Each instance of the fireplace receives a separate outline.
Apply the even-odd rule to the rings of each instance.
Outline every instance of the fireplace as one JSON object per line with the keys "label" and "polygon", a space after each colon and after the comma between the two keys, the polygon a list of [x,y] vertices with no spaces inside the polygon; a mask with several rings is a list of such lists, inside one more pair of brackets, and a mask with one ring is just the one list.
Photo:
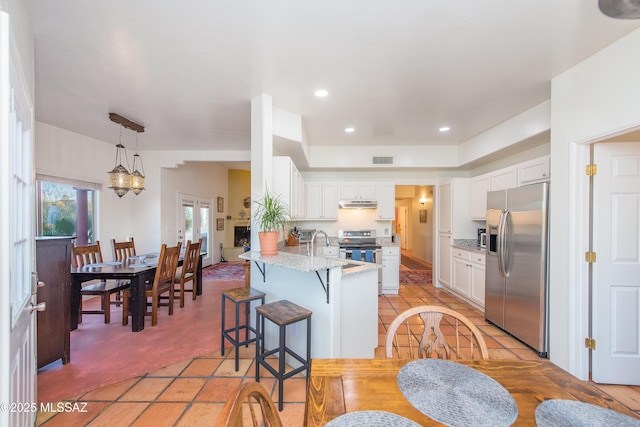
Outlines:
{"label": "fireplace", "polygon": [[250,247],[250,230],[249,226],[234,226],[234,247]]}

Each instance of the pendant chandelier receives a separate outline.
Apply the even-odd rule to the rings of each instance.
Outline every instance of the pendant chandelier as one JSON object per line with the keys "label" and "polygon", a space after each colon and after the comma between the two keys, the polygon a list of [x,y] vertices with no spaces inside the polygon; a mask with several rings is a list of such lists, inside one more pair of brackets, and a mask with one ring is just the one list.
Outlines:
{"label": "pendant chandelier", "polygon": [[[114,113],[110,113],[109,118],[120,125],[120,131],[119,142],[116,146],[116,156],[114,169],[109,172],[109,187],[121,198],[131,190],[136,195],[140,194],[145,188],[145,182],[144,169],[141,156],[138,153],[137,133],[144,132],[144,127],[121,116]],[[133,172],[129,172],[129,165],[125,147],[122,143],[122,130],[123,126],[136,132],[136,150],[133,161]],[[122,155],[123,151],[127,167],[123,166]],[[138,164],[142,171],[137,170]]]}
{"label": "pendant chandelier", "polygon": [[[138,153],[138,141],[137,143],[138,136],[136,132],[136,152],[133,157],[133,171],[131,174],[131,181],[130,185],[132,192],[136,195],[140,194],[145,188],[144,186],[145,182],[144,169],[141,156]],[[137,166],[138,162],[142,169],[142,173],[138,171]]]}

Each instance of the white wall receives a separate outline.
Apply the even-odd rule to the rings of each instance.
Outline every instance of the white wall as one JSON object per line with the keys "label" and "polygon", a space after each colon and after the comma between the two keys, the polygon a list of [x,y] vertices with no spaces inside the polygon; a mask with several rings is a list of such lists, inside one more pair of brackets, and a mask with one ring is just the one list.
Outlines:
{"label": "white wall", "polygon": [[223,197],[226,202],[228,198],[228,168],[211,162],[188,162],[184,165],[180,165],[176,168],[163,168],[161,172],[161,201],[160,222],[162,226],[160,234],[162,243],[173,244],[177,241],[177,234],[176,229],[178,222],[178,192],[211,200],[211,247],[215,256],[212,257],[215,264],[219,259],[219,243],[224,241],[224,231],[216,231],[216,218],[226,218],[228,203],[224,203],[224,212],[217,212],[216,197]]}
{"label": "white wall", "polygon": [[588,265],[583,261],[584,253],[588,250],[587,239],[588,186],[584,170],[588,156],[587,148],[582,143],[635,126],[640,125],[640,54],[640,30],[637,30],[592,57],[556,78],[552,82],[551,135],[551,201],[550,318],[551,330],[550,357],[554,363],[583,379],[588,379],[588,353],[584,346],[584,338],[588,336]]}

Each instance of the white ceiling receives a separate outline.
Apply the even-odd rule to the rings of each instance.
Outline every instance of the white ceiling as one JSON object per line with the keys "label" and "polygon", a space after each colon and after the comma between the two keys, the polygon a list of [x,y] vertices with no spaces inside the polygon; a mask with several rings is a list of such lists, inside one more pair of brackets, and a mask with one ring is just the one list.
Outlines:
{"label": "white ceiling", "polygon": [[[110,0],[30,0],[35,37],[36,87],[36,120],[116,144],[119,128],[107,118],[113,111],[147,127],[139,140],[141,150],[248,150],[250,146],[250,100],[263,92],[271,95],[275,106],[302,116],[309,145],[342,146],[453,144],[460,143],[550,98],[550,80],[640,26],[640,20],[616,20],[600,14],[596,0],[454,0],[346,0],[245,0],[231,1],[209,0]],[[329,91],[329,97],[318,99],[312,93],[320,87]],[[133,134],[125,131],[125,145],[133,145]],[[453,128],[445,135],[437,130],[444,124]],[[352,135],[343,131],[348,125],[357,129]]]}

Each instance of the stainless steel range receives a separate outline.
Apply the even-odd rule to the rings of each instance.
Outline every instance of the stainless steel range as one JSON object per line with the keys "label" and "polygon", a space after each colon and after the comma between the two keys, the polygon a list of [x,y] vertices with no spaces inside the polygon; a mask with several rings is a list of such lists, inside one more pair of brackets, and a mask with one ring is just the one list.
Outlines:
{"label": "stainless steel range", "polygon": [[375,257],[375,251],[380,252],[381,246],[376,244],[376,234],[375,230],[338,230],[338,242],[341,254],[345,254],[340,258],[351,258],[351,256],[346,256],[352,254],[354,250],[359,252],[364,258],[366,251],[372,251]]}
{"label": "stainless steel range", "polygon": [[[338,234],[339,254],[340,258],[382,264],[382,259],[381,246],[376,243],[376,230],[339,230]],[[379,295],[382,278],[382,270],[381,267],[378,271]]]}

